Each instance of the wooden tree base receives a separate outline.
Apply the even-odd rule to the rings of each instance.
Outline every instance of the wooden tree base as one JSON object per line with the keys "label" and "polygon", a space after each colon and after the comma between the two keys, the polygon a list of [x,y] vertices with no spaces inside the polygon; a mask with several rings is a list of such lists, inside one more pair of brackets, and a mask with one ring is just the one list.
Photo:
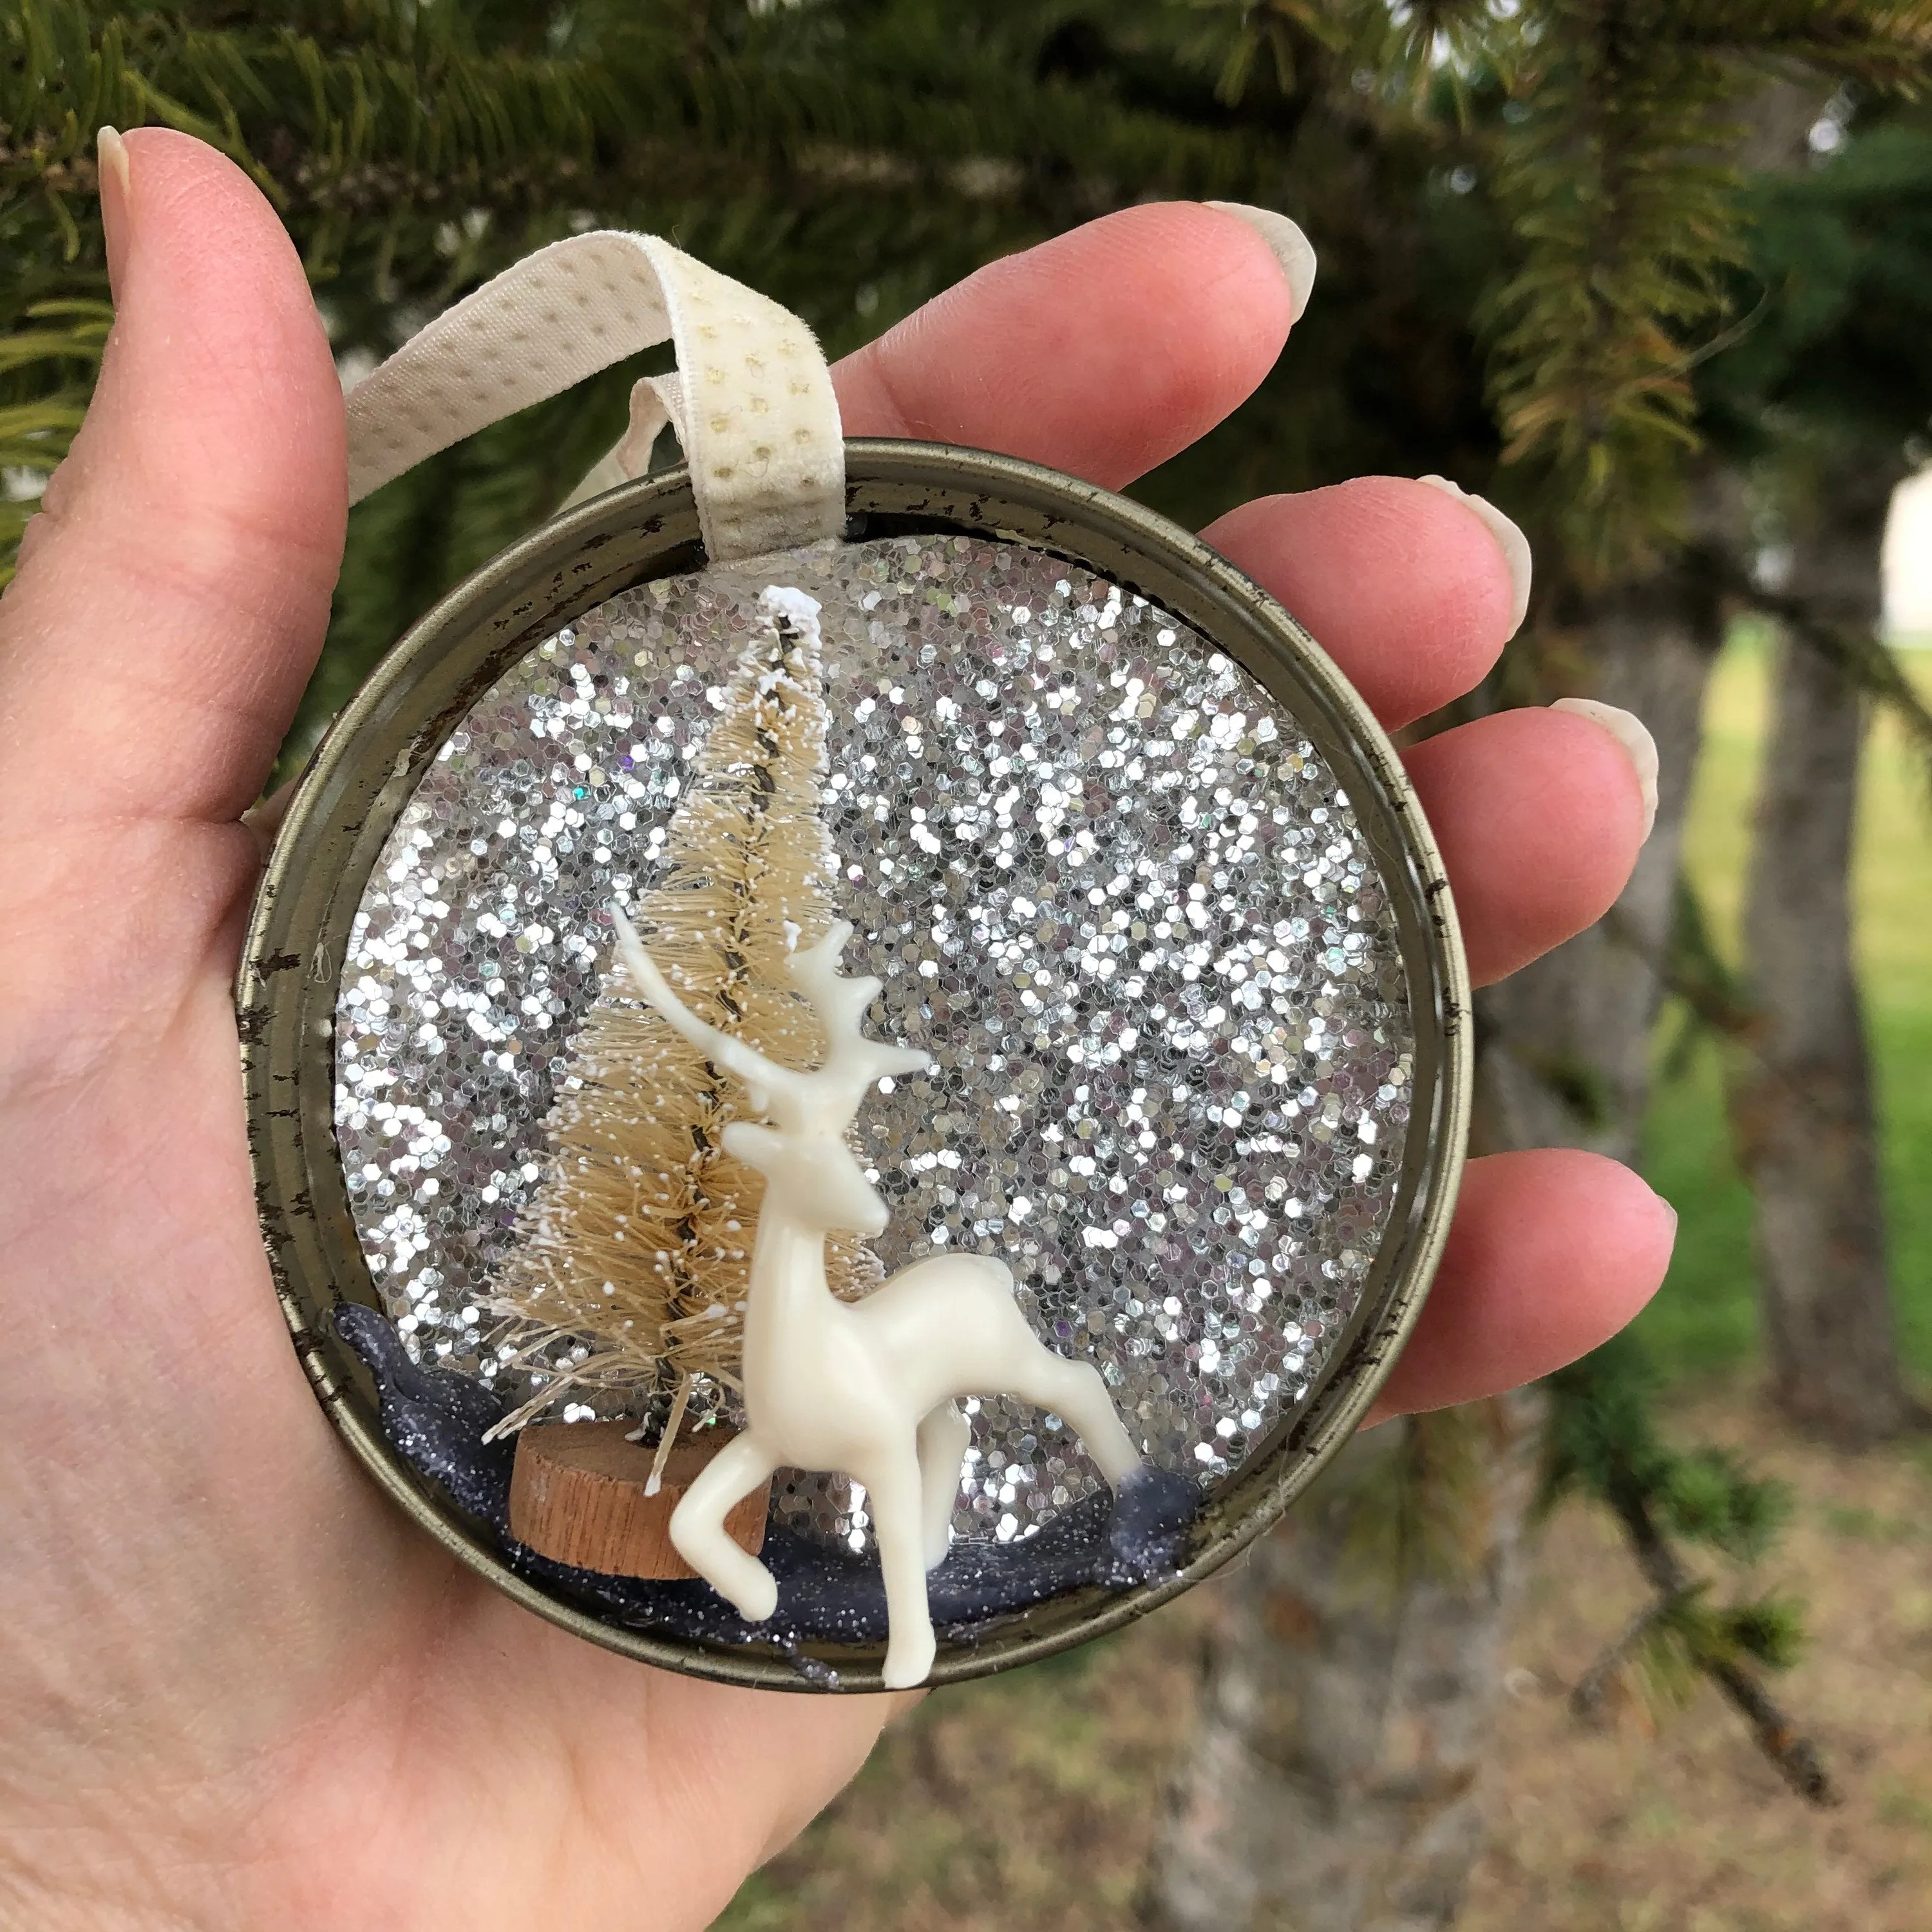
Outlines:
{"label": "wooden tree base", "polygon": [[[698,1473],[731,1437],[731,1432],[715,1428],[677,1442],[670,1452],[658,1492],[645,1494],[656,1448],[626,1440],[632,1424],[620,1421],[529,1426],[518,1434],[510,1499],[510,1528],[516,1539],[552,1560],[607,1574],[661,1580],[688,1579],[695,1574],[672,1546],[668,1532],[670,1515]],[[754,1554],[762,1547],[770,1488],[770,1479],[734,1508],[726,1519],[727,1532],[747,1551]]]}

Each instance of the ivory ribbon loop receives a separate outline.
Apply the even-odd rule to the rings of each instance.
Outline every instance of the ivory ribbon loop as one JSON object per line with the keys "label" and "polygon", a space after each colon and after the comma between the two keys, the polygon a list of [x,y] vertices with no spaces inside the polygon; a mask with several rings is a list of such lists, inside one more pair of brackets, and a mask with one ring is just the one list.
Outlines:
{"label": "ivory ribbon loop", "polygon": [[677,374],[644,379],[633,390],[628,430],[571,497],[574,503],[645,472],[655,437],[668,420],[690,465],[700,524],[710,557],[721,562],[838,536],[845,519],[842,427],[826,362],[808,328],[787,310],[653,236],[598,230],[550,244],[511,266],[434,320],[349,392],[346,405],[352,502],[466,436],[670,337],[676,346]]}

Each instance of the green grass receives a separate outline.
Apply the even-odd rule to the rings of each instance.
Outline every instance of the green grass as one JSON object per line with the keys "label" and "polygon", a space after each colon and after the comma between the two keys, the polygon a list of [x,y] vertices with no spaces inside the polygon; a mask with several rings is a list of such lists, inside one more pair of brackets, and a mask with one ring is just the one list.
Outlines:
{"label": "green grass", "polygon": [[[1932,814],[1924,767],[1893,721],[1882,717],[1874,731],[1863,776],[1854,883],[1857,943],[1878,1083],[1894,1286],[1904,1356],[1920,1374],[1932,1374]],[[1662,1366],[1672,1376],[1699,1376],[1751,1364],[1757,1350],[1750,1198],[1731,1156],[1724,1114],[1719,1049],[1706,1040],[1660,1079],[1646,1124],[1644,1164],[1647,1176],[1680,1210],[1678,1253],[1664,1286],[1638,1325]],[[1720,660],[1707,699],[1706,740],[1686,840],[1686,861],[1720,946],[1733,961],[1766,709],[1767,652],[1762,636],[1743,629]],[[1682,1016],[1668,1013],[1660,1037],[1674,1039]],[[1932,689],[1932,663],[1919,668],[1922,683]]]}

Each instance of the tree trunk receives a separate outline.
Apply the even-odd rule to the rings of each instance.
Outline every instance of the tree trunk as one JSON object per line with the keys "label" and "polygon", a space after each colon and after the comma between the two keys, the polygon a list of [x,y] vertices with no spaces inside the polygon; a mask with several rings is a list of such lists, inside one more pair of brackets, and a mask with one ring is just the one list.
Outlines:
{"label": "tree trunk", "polygon": [[1871,634],[1880,616],[1880,548],[1894,476],[1845,464],[1821,478],[1815,509],[1795,545],[1787,596],[1809,634],[1787,634],[1776,652],[1772,722],[1763,766],[1745,914],[1746,969],[1755,1008],[1753,1064],[1732,1096],[1740,1154],[1755,1193],[1756,1246],[1772,1400],[1794,1422],[1847,1447],[1863,1447],[1897,1434],[1918,1419],[1896,1356],[1867,1042],[1852,948],[1849,879],[1864,704],[1856,681],[1824,646],[1830,638]]}
{"label": "tree trunk", "polygon": [[1312,1492],[1228,1580],[1227,1628],[1210,1654],[1193,1751],[1170,1800],[1144,1918],[1172,1932],[1433,1932],[1453,1922],[1484,1836],[1478,1780],[1492,1721],[1508,1611],[1517,1595],[1526,1522],[1535,1488],[1540,1397],[1518,1394],[1370,1432],[1352,1442]]}
{"label": "tree trunk", "polygon": [[[1632,710],[1652,730],[1659,751],[1658,815],[1629,884],[1612,910],[1597,925],[1477,998],[1479,1076],[1476,1140],[1480,1149],[1580,1146],[1628,1162],[1635,1159],[1649,1086],[1650,1038],[1662,994],[1661,963],[1670,940],[1685,819],[1701,734],[1702,696],[1724,632],[1716,575],[1695,557],[1651,579],[1592,598],[1575,613],[1574,641],[1588,676],[1580,693]],[[1704,492],[1707,522],[1714,528],[1736,500],[1727,479],[1714,479]]]}
{"label": "tree trunk", "polygon": [[[1540,1396],[1526,1394],[1375,1432],[1349,1445],[1331,1478],[1256,1546],[1246,1570],[1232,1580],[1228,1624],[1211,1642],[1202,1722],[1174,1792],[1148,1894],[1149,1922],[1181,1932],[1433,1932],[1452,1923],[1484,1838],[1478,1773],[1499,1694],[1502,1648],[1514,1618],[1542,1408]],[[1605,922],[1480,998],[1477,1150],[1575,1144],[1632,1157],[1647,1094],[1648,1056],[1706,680],[1723,632],[1716,572],[1696,559],[1639,585],[1588,599],[1570,612],[1558,656],[1588,671],[1535,694],[1549,699],[1569,688],[1635,710],[1659,742],[1660,806],[1654,830],[1624,898]],[[1474,1494],[1460,1563],[1404,1573],[1383,1565],[1381,1595],[1363,1575],[1389,1472],[1407,1460],[1419,1516]],[[1729,479],[1714,478],[1700,498],[1712,537],[1734,526],[1739,495]],[[1445,1470],[1442,1448],[1461,1430],[1467,1468]]]}

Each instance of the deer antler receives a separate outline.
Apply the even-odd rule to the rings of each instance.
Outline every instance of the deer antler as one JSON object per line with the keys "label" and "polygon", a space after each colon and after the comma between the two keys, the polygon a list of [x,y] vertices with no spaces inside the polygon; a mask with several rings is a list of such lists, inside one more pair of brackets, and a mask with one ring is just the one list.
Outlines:
{"label": "deer antler", "polygon": [[804,1075],[776,1063],[746,1042],[700,1019],[680,998],[644,947],[638,934],[620,905],[613,905],[612,914],[617,934],[616,956],[641,998],[660,1013],[676,1033],[746,1084],[754,1108],[766,1112],[776,1094],[802,1101]]}
{"label": "deer antler", "polygon": [[853,934],[850,922],[836,920],[819,943],[793,956],[790,975],[825,1026],[827,1045],[820,1074],[855,1088],[855,1099],[876,1080],[886,1076],[926,1070],[932,1063],[925,1052],[873,1040],[863,1032],[863,1016],[882,987],[880,980],[869,976],[846,977],[838,970],[844,948]]}
{"label": "deer antler", "polygon": [[844,1118],[849,1121],[865,1091],[881,1076],[923,1070],[932,1064],[926,1053],[872,1040],[862,1032],[863,1016],[881,986],[875,977],[844,978],[837,968],[853,929],[848,922],[836,922],[818,944],[794,955],[790,965],[793,979],[825,1025],[828,1046],[824,1064],[814,1071],[802,1072],[776,1063],[746,1042],[700,1019],[680,998],[650,957],[621,906],[613,905],[618,958],[641,998],[658,1011],[680,1035],[744,1083],[754,1109],[766,1114],[781,1097],[802,1122],[821,1112],[820,1096],[829,1090],[845,1105]]}

